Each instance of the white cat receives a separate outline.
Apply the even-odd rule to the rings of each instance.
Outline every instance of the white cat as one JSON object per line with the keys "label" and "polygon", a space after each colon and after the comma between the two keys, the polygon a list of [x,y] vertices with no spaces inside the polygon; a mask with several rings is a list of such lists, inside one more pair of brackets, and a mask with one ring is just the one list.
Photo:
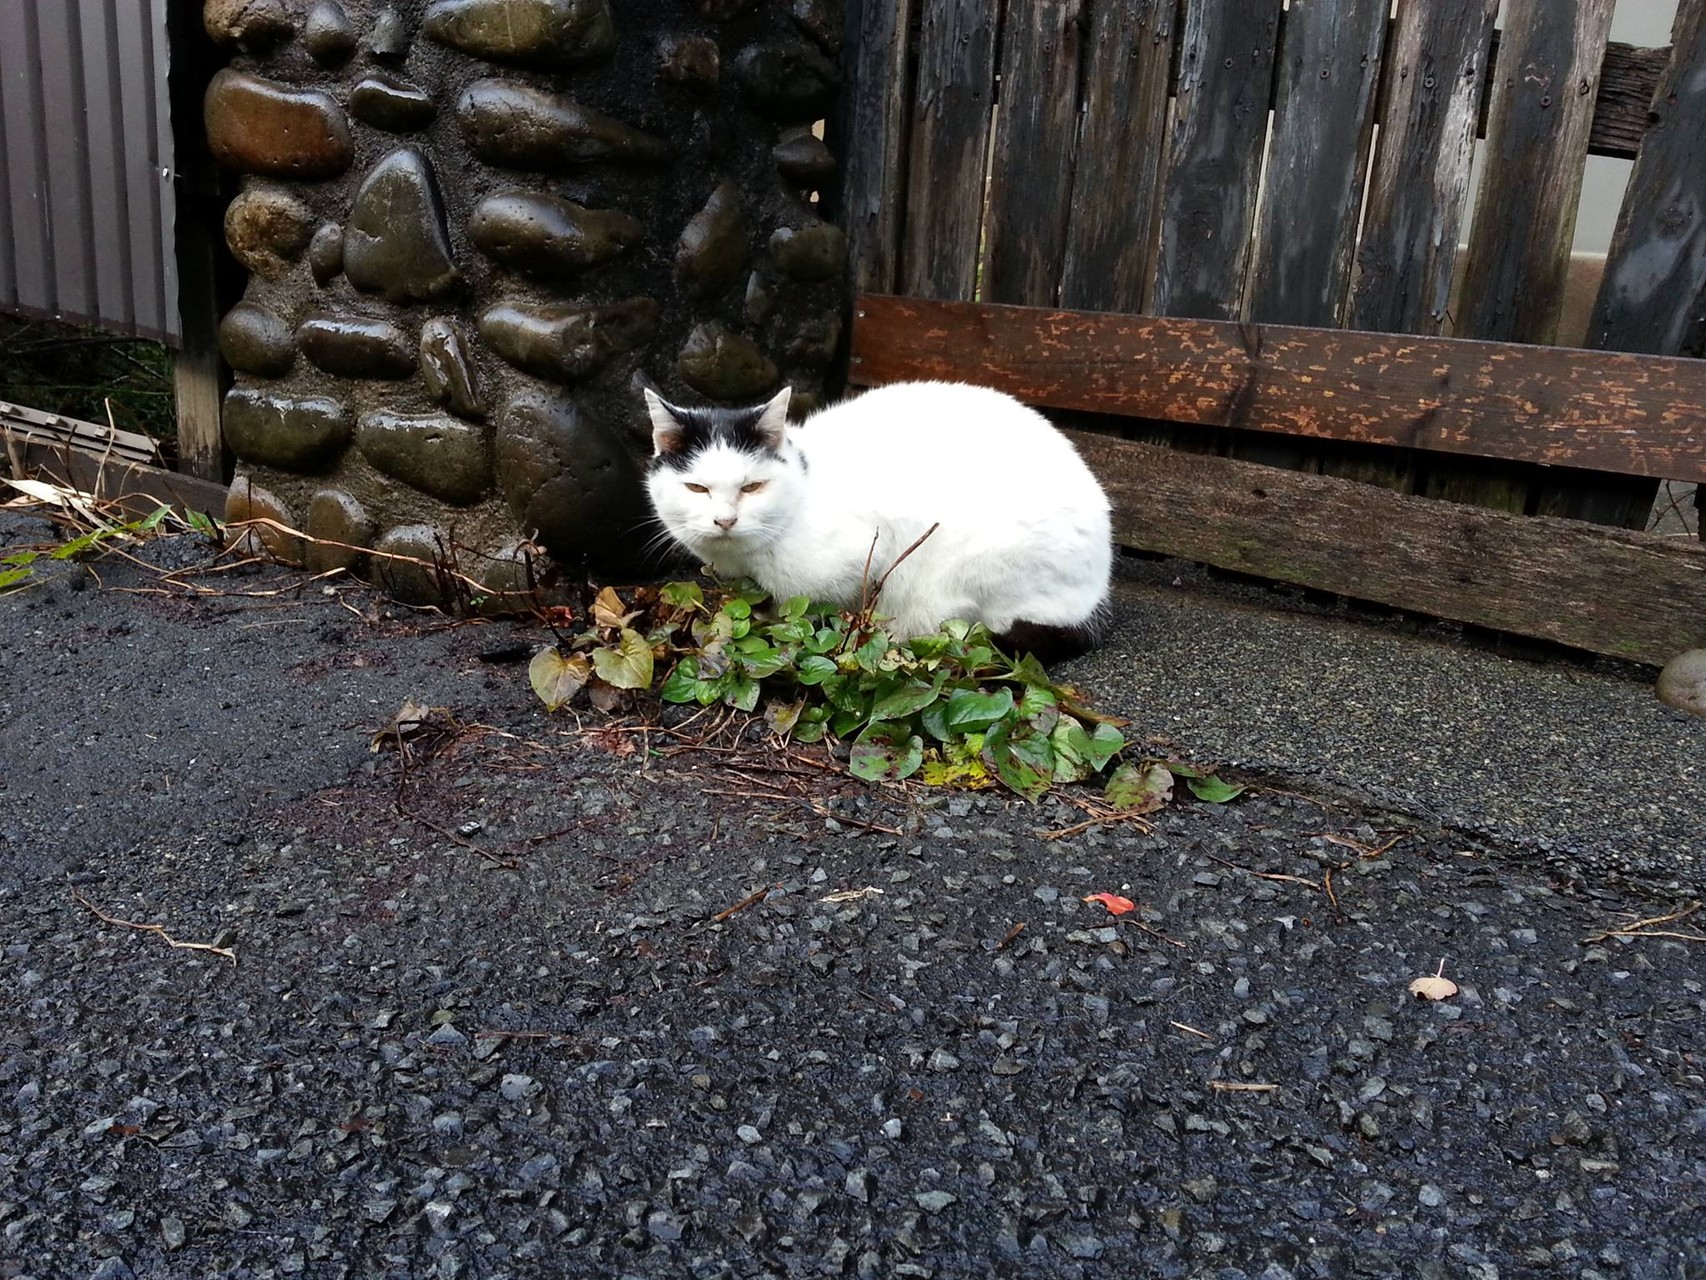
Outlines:
{"label": "white cat", "polygon": [[1038,413],[1003,393],[962,383],[895,383],[831,406],[799,425],[788,424],[789,388],[760,407],[739,410],[675,407],[646,390],[656,454],[646,483],[653,506],[666,531],[724,577],[749,576],[778,600],[800,595],[844,608],[858,606],[866,580],[874,584],[932,524],[938,527],[890,574],[876,608],[901,636],[933,633],[947,618],[982,622],[1010,645],[1047,659],[1088,649],[1097,641],[1109,594],[1112,551],[1109,502],[1094,476],[1067,439]]}

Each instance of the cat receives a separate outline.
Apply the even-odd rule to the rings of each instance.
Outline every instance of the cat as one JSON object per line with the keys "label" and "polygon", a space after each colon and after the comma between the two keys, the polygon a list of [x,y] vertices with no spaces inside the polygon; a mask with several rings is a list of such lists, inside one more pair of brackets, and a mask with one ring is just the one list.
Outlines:
{"label": "cat", "polygon": [[[1110,507],[1102,488],[1070,442],[1041,415],[1003,392],[960,383],[916,382],[890,384],[821,410],[800,425],[788,423],[789,387],[761,406],[743,409],[677,407],[646,389],[655,452],[646,482],[651,503],[666,533],[724,577],[749,576],[779,601],[799,595],[842,608],[858,607],[863,591],[889,571],[876,607],[894,635],[908,638],[936,632],[949,618],[984,623],[1010,651],[1032,652],[1043,662],[1088,651],[1099,641],[1109,596],[1112,559]],[[897,565],[897,557],[935,525],[934,531]]]}

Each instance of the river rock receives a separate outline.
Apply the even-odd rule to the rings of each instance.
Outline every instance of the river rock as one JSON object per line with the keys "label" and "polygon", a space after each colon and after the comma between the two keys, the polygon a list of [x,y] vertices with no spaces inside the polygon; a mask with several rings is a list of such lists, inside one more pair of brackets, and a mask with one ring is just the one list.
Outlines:
{"label": "river rock", "polygon": [[1669,705],[1706,718],[1706,648],[1685,651],[1669,662],[1661,672],[1656,687],[1658,697]]}
{"label": "river rock", "polygon": [[410,43],[408,28],[404,18],[395,7],[388,6],[379,12],[369,32],[366,42],[367,51],[374,60],[384,63],[399,64],[407,57]]}
{"label": "river rock", "polygon": [[314,216],[307,206],[283,190],[267,184],[254,184],[245,187],[231,202],[224,217],[224,228],[227,244],[234,257],[252,273],[269,281],[284,277],[309,245],[315,224]]}
{"label": "river rock", "polygon": [[306,320],[297,328],[297,339],[308,360],[323,371],[339,377],[363,379],[396,380],[413,375],[416,366],[414,345],[396,325],[383,320],[325,315],[317,315]]}
{"label": "river rock", "polygon": [[302,44],[313,59],[321,65],[328,68],[340,66],[349,60],[358,45],[357,30],[338,0],[318,0],[310,11],[303,30]]}
{"label": "river rock", "polygon": [[728,21],[746,12],[754,7],[756,0],[695,0],[695,7],[701,15],[715,21]]}
{"label": "river rock", "polygon": [[362,551],[371,546],[377,530],[376,522],[357,499],[340,489],[322,489],[314,494],[309,505],[306,531],[314,541],[306,543],[305,566],[311,573],[324,573],[340,569],[358,573],[365,558]]}
{"label": "river rock", "polygon": [[518,169],[555,172],[598,161],[660,163],[669,159],[669,147],[660,139],[563,96],[508,80],[484,79],[469,86],[458,102],[458,119],[473,152],[486,163]]}
{"label": "river rock", "polygon": [[348,443],[352,424],[344,404],[328,397],[292,397],[241,387],[226,393],[222,418],[226,438],[238,458],[287,470],[312,471],[330,466]]}
{"label": "river rock", "polygon": [[693,298],[704,299],[722,293],[738,281],[747,264],[750,229],[743,209],[741,192],[734,183],[725,180],[713,192],[704,207],[689,220],[681,235],[676,256],[676,274],[684,292]]}
{"label": "river rock", "polygon": [[700,36],[666,38],[660,45],[659,77],[665,81],[703,91],[715,89],[720,79],[720,55],[716,41]]}
{"label": "river rock", "polygon": [[791,331],[782,349],[786,363],[791,367],[804,369],[820,374],[832,361],[839,346],[842,328],[839,310],[822,313],[799,324]]}
{"label": "river rock", "polygon": [[749,324],[760,328],[775,311],[776,301],[771,285],[757,270],[749,276],[744,296],[744,313]]}
{"label": "river rock", "polygon": [[365,78],[356,84],[349,94],[349,112],[358,121],[391,133],[409,133],[425,128],[436,117],[437,107],[432,98],[423,88],[388,73],[378,72]]}
{"label": "river rock", "polygon": [[479,320],[480,336],[505,360],[524,372],[562,382],[574,382],[597,372],[613,355],[640,347],[657,335],[660,310],[654,299],[640,297],[613,304],[587,306],[572,304],[501,304],[488,309]]}
{"label": "river rock", "polygon": [[820,223],[798,229],[782,227],[772,234],[769,243],[770,252],[778,270],[792,278],[807,282],[822,282],[841,279],[846,265],[846,238],[840,228],[828,223]]}
{"label": "river rock", "polygon": [[468,342],[460,322],[445,318],[435,318],[422,326],[419,353],[422,379],[430,396],[461,417],[478,420],[484,418],[486,409],[479,391],[473,366],[468,354]]}
{"label": "river rock", "polygon": [[802,132],[784,140],[773,149],[772,155],[778,171],[788,180],[808,189],[816,189],[833,177],[837,168],[835,157],[825,143],[809,132]]}
{"label": "river rock", "polygon": [[591,210],[569,200],[538,192],[509,192],[488,197],[477,206],[468,223],[468,238],[486,255],[502,265],[535,277],[554,279],[574,271],[606,263],[630,251],[644,236],[644,224],[620,210]]}
{"label": "river rock", "polygon": [[378,541],[373,550],[382,554],[371,557],[371,568],[374,580],[392,597],[406,604],[428,606],[441,606],[449,603],[440,569],[453,567],[444,563],[451,543],[444,531],[430,524],[412,524],[389,529]]}
{"label": "river rock", "polygon": [[462,281],[453,259],[440,196],[431,164],[419,150],[402,148],[385,157],[364,180],[356,195],[344,236],[343,269],[348,281],[358,289],[375,293],[394,303],[428,302],[458,292]]}
{"label": "river rock", "polygon": [[509,541],[491,551],[473,550],[464,554],[462,570],[483,587],[472,603],[476,612],[489,615],[520,611],[539,601],[536,583],[537,565],[540,558],[530,542],[517,539]]}
{"label": "river rock", "polygon": [[744,50],[735,61],[734,75],[750,105],[760,113],[782,124],[808,124],[824,117],[833,104],[839,79],[838,66],[817,47],[798,38],[775,38]]}
{"label": "river rock", "polygon": [[441,414],[412,415],[379,410],[360,417],[355,441],[363,456],[379,471],[451,505],[464,506],[478,501],[492,484],[492,467],[484,429]]}
{"label": "river rock", "polygon": [[289,372],[295,362],[297,351],[292,331],[284,319],[271,309],[256,303],[244,301],[233,307],[221,321],[218,332],[218,343],[222,358],[236,371],[260,377],[280,377]]}
{"label": "river rock", "polygon": [[214,74],[204,98],[204,125],[209,146],[217,161],[237,171],[312,180],[334,177],[347,170],[353,157],[353,143],[345,113],[329,95],[317,90],[292,88],[260,77],[226,68]]}
{"label": "river rock", "polygon": [[616,436],[578,408],[567,396],[537,391],[519,396],[501,413],[495,442],[498,483],[520,527],[537,531],[539,540],[555,559],[576,571],[583,567],[608,573],[635,569],[639,558],[633,549],[645,541],[635,535],[651,517],[634,457]]}
{"label": "river rock", "polygon": [[436,0],[427,10],[422,30],[429,38],[474,57],[496,61],[549,66],[569,65],[602,59],[615,50],[616,36],[608,0]]}
{"label": "river rock", "polygon": [[307,256],[311,272],[317,284],[324,287],[342,270],[344,238],[342,228],[333,222],[321,226],[315,231],[309,243]]}
{"label": "river rock", "polygon": [[838,55],[844,42],[845,13],[844,0],[790,0],[789,11],[798,25],[830,55]]}
{"label": "river rock", "polygon": [[206,0],[203,11],[204,26],[209,36],[219,44],[236,47],[245,53],[262,53],[291,38],[295,31],[291,15],[283,0]]}
{"label": "river rock", "polygon": [[[253,483],[250,477],[240,474],[234,478],[228,491],[224,514],[228,543],[234,543],[244,555],[264,554],[291,565],[303,565],[306,548],[301,537],[292,532],[301,528],[293,511],[286,502],[270,491]],[[244,530],[233,527],[252,520],[273,521],[283,529],[263,524]]]}
{"label": "river rock", "polygon": [[677,359],[677,372],[686,383],[710,398],[728,401],[750,400],[774,388],[779,378],[778,369],[751,340],[730,330],[720,322],[713,321],[699,324],[692,332]]}

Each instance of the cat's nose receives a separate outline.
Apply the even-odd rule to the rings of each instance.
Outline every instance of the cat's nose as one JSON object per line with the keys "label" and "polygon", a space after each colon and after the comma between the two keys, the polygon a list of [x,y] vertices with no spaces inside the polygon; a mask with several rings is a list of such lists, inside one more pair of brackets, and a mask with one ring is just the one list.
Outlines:
{"label": "cat's nose", "polygon": [[738,516],[732,516],[720,517],[715,518],[714,523],[721,529],[725,531],[732,529],[737,522]]}

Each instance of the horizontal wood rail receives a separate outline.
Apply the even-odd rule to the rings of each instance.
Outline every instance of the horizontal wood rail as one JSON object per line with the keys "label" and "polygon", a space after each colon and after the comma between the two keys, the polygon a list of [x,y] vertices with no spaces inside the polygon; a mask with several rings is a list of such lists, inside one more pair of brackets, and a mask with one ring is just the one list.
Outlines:
{"label": "horizontal wood rail", "polygon": [[849,375],[855,384],[872,385],[910,379],[964,380],[995,387],[1034,405],[1210,427],[1226,427],[1675,480],[1706,482],[1706,361],[1468,340],[935,301],[866,294],[856,300]]}

